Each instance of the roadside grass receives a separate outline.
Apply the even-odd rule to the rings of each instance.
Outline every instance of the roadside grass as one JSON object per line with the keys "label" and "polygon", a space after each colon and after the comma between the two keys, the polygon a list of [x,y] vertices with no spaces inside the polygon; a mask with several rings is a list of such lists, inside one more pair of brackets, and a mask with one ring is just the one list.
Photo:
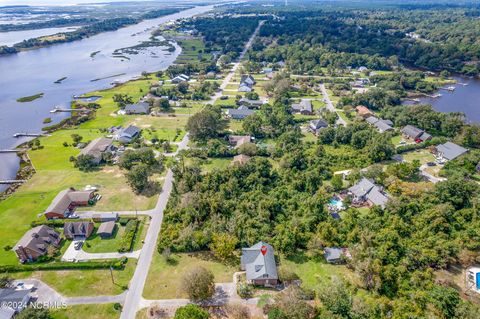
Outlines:
{"label": "roadside grass", "polygon": [[298,275],[302,282],[302,286],[309,289],[313,289],[328,286],[332,277],[337,277],[346,279],[350,282],[355,279],[354,273],[344,265],[333,265],[326,262],[323,256],[309,257],[303,254],[298,254],[288,258],[281,255],[279,267],[290,271]]}
{"label": "roadside grass", "polygon": [[69,306],[64,309],[51,309],[51,315],[53,319],[82,319],[86,318],[91,319],[115,319],[120,317],[120,311],[114,309],[114,304],[92,304],[90,305],[81,305]]}
{"label": "roadside grass", "polygon": [[97,296],[116,295],[122,293],[124,289],[128,285],[136,266],[136,260],[129,260],[123,270],[113,270],[113,276],[116,283],[112,283],[111,275],[109,269],[95,270],[79,270],[47,271],[23,272],[11,274],[13,278],[18,279],[33,278],[41,280],[53,288],[61,294],[68,297],[93,296]]}
{"label": "roadside grass", "polygon": [[233,281],[233,272],[240,270],[235,266],[227,266],[215,260],[210,252],[183,253],[179,254],[172,254],[170,262],[165,261],[161,254],[155,252],[154,257],[149,272],[143,294],[143,297],[147,299],[170,299],[187,298],[187,296],[181,289],[182,276],[195,267],[200,266],[210,270],[214,274],[216,283],[229,282]]}

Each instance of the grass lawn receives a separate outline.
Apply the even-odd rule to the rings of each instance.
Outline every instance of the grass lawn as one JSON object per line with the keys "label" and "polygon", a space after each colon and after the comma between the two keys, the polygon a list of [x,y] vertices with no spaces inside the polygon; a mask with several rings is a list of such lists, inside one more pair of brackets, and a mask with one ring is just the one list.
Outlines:
{"label": "grass lawn", "polygon": [[239,132],[243,131],[242,125],[243,121],[241,120],[235,120],[231,119],[229,122],[228,126],[229,127],[227,128],[233,132]]}
{"label": "grass lawn", "polygon": [[428,150],[424,149],[419,149],[421,150],[416,150],[402,154],[403,159],[408,162],[413,162],[413,160],[419,160],[421,164],[424,164],[428,162],[434,162],[435,158],[433,154],[431,154]]}
{"label": "grass lawn", "polygon": [[326,105],[326,103],[322,101],[318,100],[312,100],[312,102],[313,110],[315,111],[325,107]]}
{"label": "grass lawn", "polygon": [[51,314],[53,319],[82,319],[86,318],[91,319],[115,319],[120,317],[120,310],[115,310],[113,304],[93,304],[91,305],[81,305],[69,306],[65,309],[57,309],[51,310]]}
{"label": "grass lawn", "polygon": [[398,146],[399,144],[403,139],[401,135],[397,135],[393,137],[392,136],[391,141],[394,146]]}
{"label": "grass lawn", "polygon": [[236,98],[233,96],[225,100],[219,99],[216,100],[214,104],[214,105],[218,105],[222,107],[228,107],[233,108],[231,107],[236,107]]}
{"label": "grass lawn", "polygon": [[75,270],[53,271],[41,271],[16,273],[10,275],[16,279],[33,278],[41,280],[65,296],[70,297],[89,296],[116,295],[122,293],[124,289],[129,283],[135,269],[136,260],[129,260],[124,270],[113,270],[115,285],[111,280],[110,270]]}
{"label": "grass lawn", "polygon": [[213,272],[216,283],[225,282],[232,282],[233,273],[239,270],[235,267],[231,266],[227,266],[213,259],[209,252],[172,254],[172,262],[167,263],[159,253],[155,252],[154,257],[149,272],[145,288],[142,296],[147,299],[169,299],[184,298],[188,297],[180,290],[182,275],[197,266],[201,266]]}
{"label": "grass lawn", "polygon": [[347,279],[350,283],[354,278],[353,272],[348,269],[343,265],[333,265],[326,262],[322,256],[314,258],[309,258],[303,255],[298,255],[290,258],[282,257],[280,259],[280,266],[297,274],[302,281],[302,285],[307,288],[312,289],[330,284],[331,278],[335,276]]}
{"label": "grass lawn", "polygon": [[85,243],[83,250],[90,253],[96,253],[117,252],[121,246],[121,242],[122,236],[125,231],[125,227],[117,223],[112,237],[103,239],[97,235],[98,228],[101,223],[96,223],[94,232]]}

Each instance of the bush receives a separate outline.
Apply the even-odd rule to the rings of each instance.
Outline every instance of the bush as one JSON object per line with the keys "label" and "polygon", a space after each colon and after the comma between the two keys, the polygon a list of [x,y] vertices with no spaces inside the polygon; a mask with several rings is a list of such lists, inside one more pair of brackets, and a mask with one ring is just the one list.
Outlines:
{"label": "bush", "polygon": [[240,282],[237,287],[237,292],[240,297],[244,299],[247,299],[252,297],[253,295],[253,287],[244,282]]}
{"label": "bush", "polygon": [[174,319],[208,319],[209,317],[209,313],[205,310],[198,306],[193,304],[188,304],[188,305],[178,308],[175,313]]}
{"label": "bush", "polygon": [[113,306],[114,309],[118,311],[122,310],[122,305],[119,303],[115,303]]}
{"label": "bush", "polygon": [[212,297],[215,291],[214,276],[212,272],[202,267],[196,267],[186,274],[184,276],[182,279],[182,290],[188,295],[191,300],[196,301],[200,301],[208,299]]}
{"label": "bush", "polygon": [[121,242],[120,248],[117,250],[120,252],[126,252],[131,251],[138,226],[139,221],[135,219],[130,219],[126,225],[125,230],[122,237]]}
{"label": "bush", "polygon": [[119,224],[122,226],[126,226],[129,221],[133,219],[134,218],[129,218],[123,217],[119,219]]}
{"label": "bush", "polygon": [[121,258],[121,259],[109,261],[97,262],[84,262],[78,263],[64,262],[40,263],[36,263],[20,265],[6,265],[0,266],[0,273],[10,273],[30,271],[51,270],[80,270],[107,269],[111,268],[119,270],[122,270],[128,260],[127,258]]}

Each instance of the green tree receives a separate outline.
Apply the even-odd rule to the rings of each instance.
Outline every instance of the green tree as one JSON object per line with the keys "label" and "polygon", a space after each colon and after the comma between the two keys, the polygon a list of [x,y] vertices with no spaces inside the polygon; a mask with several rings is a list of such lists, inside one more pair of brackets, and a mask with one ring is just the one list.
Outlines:
{"label": "green tree", "polygon": [[205,142],[207,139],[217,137],[220,132],[226,128],[226,121],[222,118],[221,111],[214,109],[208,108],[189,117],[186,128],[189,133],[192,140],[197,141]]}
{"label": "green tree", "polygon": [[195,267],[184,275],[181,285],[182,289],[189,297],[189,299],[196,302],[206,300],[210,298],[214,295],[215,289],[214,276],[212,272],[202,267]]}
{"label": "green tree", "polygon": [[178,308],[175,313],[174,319],[207,319],[209,318],[209,314],[208,312],[197,305],[192,304],[188,304],[188,305]]}
{"label": "green tree", "polygon": [[75,161],[75,167],[82,171],[91,171],[95,169],[96,167],[96,165],[94,161],[94,157],[91,155],[84,155],[82,154],[78,156]]}
{"label": "green tree", "polygon": [[140,193],[145,190],[149,183],[149,170],[147,165],[143,164],[139,164],[134,166],[133,167],[126,175],[127,181],[127,182],[132,188],[135,192]]}
{"label": "green tree", "polygon": [[212,237],[212,242],[210,248],[216,257],[224,261],[225,261],[232,257],[236,246],[238,242],[238,240],[236,236],[225,233],[215,233]]}
{"label": "green tree", "polygon": [[48,309],[44,308],[38,308],[28,307],[22,311],[14,318],[18,319],[53,319]]}
{"label": "green tree", "polygon": [[343,179],[341,174],[337,174],[333,176],[331,180],[331,185],[335,191],[338,191],[342,189],[343,187]]}

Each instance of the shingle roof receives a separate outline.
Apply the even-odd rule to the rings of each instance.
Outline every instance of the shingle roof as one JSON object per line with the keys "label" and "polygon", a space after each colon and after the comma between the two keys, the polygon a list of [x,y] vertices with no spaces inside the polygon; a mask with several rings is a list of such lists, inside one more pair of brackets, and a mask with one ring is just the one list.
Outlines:
{"label": "shingle roof", "polygon": [[84,202],[88,202],[90,198],[93,191],[77,191],[73,188],[69,188],[60,192],[54,199],[46,210],[45,212],[51,212],[60,214],[64,214],[72,203]]}
{"label": "shingle roof", "polygon": [[48,246],[55,243],[59,237],[59,234],[52,228],[45,225],[41,225],[31,229],[27,231],[14,247],[13,250],[17,250],[21,246],[36,251],[42,254],[45,253]]}
{"label": "shingle roof", "polygon": [[300,112],[305,111],[312,112],[313,110],[311,101],[306,99],[302,99],[300,103],[296,104],[292,104],[292,109],[295,111]]}
{"label": "shingle roof", "polygon": [[122,131],[121,136],[128,137],[132,138],[139,134],[141,131],[141,129],[135,126],[131,125],[130,125]]}
{"label": "shingle roof", "polygon": [[109,222],[105,222],[101,223],[97,231],[97,234],[112,234],[114,230],[115,226],[115,222],[113,221],[107,221]]}
{"label": "shingle roof", "polygon": [[0,304],[4,303],[8,304],[9,303],[13,303],[13,304],[22,302],[25,297],[25,296],[29,295],[30,291],[29,289],[18,290],[7,288],[3,288],[5,289],[0,289]]}
{"label": "shingle roof", "polygon": [[237,109],[228,109],[225,113],[233,118],[244,118],[250,115],[254,114],[254,111],[247,108],[248,107],[242,107],[242,106]]}
{"label": "shingle roof", "polygon": [[102,154],[107,148],[111,146],[113,142],[111,139],[105,138],[97,138],[89,143],[85,148],[81,150],[80,154],[83,155],[90,155],[97,159],[101,158]]}
{"label": "shingle roof", "polygon": [[379,121],[379,119],[373,116],[371,116],[367,118],[366,119],[365,121],[370,124],[372,125]]}
{"label": "shingle roof", "polygon": [[141,102],[134,104],[130,104],[125,107],[125,110],[127,113],[144,114],[148,113],[150,111],[150,107],[149,103],[145,102]]}
{"label": "shingle roof", "polygon": [[379,120],[373,124],[381,133],[391,130],[393,130],[393,128],[387,123],[383,120]]}
{"label": "shingle roof", "polygon": [[382,192],[380,188],[367,178],[362,178],[359,182],[348,189],[355,197],[368,199],[374,204],[379,206],[384,207],[388,201],[388,197]]}
{"label": "shingle roof", "polygon": [[415,139],[419,137],[424,131],[414,126],[410,125],[406,125],[401,131],[403,134],[408,136],[413,139]]}
{"label": "shingle roof", "polygon": [[[246,270],[246,274],[247,280],[264,279],[278,279],[277,269],[274,254],[273,246],[261,241],[249,248],[243,248],[242,251],[241,261],[242,267]],[[261,250],[263,246],[267,249],[265,256],[262,254]]]}
{"label": "shingle roof", "polygon": [[68,222],[64,224],[64,233],[66,237],[85,236],[87,236],[90,228],[93,226],[93,222]]}
{"label": "shingle roof", "polygon": [[322,119],[316,119],[318,120],[314,120],[310,121],[310,124],[309,124],[312,129],[317,130],[321,128],[328,127],[328,123]]}
{"label": "shingle roof", "polygon": [[441,154],[442,157],[448,160],[452,160],[468,152],[468,149],[462,147],[454,143],[450,142],[446,142],[445,144],[438,145],[436,148],[437,152]]}

